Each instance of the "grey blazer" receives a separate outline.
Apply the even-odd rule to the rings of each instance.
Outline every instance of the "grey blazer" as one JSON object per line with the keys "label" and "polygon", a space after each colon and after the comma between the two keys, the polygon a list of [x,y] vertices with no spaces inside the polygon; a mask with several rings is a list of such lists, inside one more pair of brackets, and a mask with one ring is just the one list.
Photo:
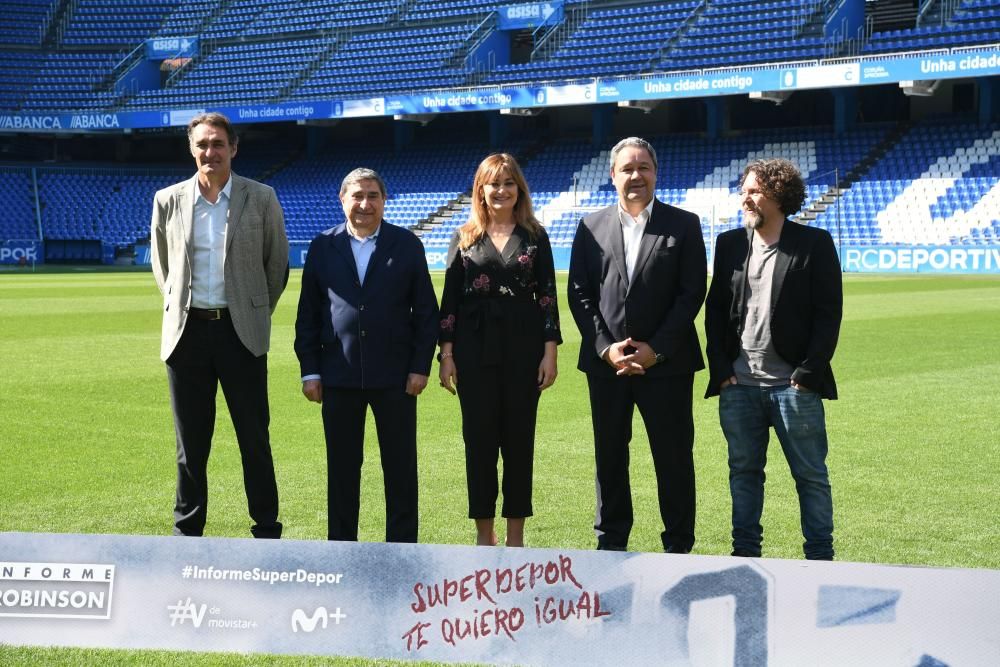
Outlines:
{"label": "grey blazer", "polygon": [[[268,352],[272,314],[288,280],[288,246],[282,209],[271,187],[234,174],[226,235],[224,278],[226,297],[234,328],[244,346],[257,357]],[[154,198],[151,225],[151,254],[154,277],[164,298],[160,357],[165,361],[174,350],[183,332],[191,302],[191,255],[189,250],[193,240],[193,178],[158,191]]]}

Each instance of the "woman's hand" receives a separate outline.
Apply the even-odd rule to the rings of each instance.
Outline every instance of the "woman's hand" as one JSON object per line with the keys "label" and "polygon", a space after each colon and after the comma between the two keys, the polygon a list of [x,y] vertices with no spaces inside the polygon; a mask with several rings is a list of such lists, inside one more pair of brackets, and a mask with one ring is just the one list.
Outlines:
{"label": "woman's hand", "polygon": [[545,342],[545,352],[538,369],[537,383],[539,391],[543,391],[553,385],[558,374],[557,369],[557,344],[553,341]]}
{"label": "woman's hand", "polygon": [[457,380],[457,370],[452,356],[443,356],[440,363],[439,375],[440,385],[454,395],[456,394]]}

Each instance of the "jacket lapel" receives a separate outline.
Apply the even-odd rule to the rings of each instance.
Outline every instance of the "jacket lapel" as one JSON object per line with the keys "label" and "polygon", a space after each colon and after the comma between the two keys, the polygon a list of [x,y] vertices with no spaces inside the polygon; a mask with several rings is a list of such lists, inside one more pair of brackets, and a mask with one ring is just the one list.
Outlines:
{"label": "jacket lapel", "polygon": [[654,201],[654,205],[649,218],[645,224],[638,251],[635,266],[633,270],[633,280],[640,275],[644,265],[651,254],[654,246],[663,239],[666,234],[666,225],[661,211],[658,215],[658,202]]}
{"label": "jacket lapel", "polygon": [[365,284],[373,284],[373,280],[380,273],[381,265],[385,262],[384,258],[388,256],[392,245],[394,236],[388,228],[389,224],[382,220],[380,226],[378,236],[375,241],[375,248],[370,258],[366,271]]}
{"label": "jacket lapel", "polygon": [[620,275],[623,284],[628,285],[628,275],[625,262],[625,256],[623,236],[623,232],[618,211],[617,203],[611,210],[606,220],[606,230],[610,237],[610,245],[612,252],[613,261]]}
{"label": "jacket lapel", "polygon": [[176,210],[179,211],[182,230],[185,245],[189,250],[193,244],[193,216],[194,200],[191,199],[194,188],[198,187],[196,177],[181,184],[174,192]]}
{"label": "jacket lapel", "polygon": [[740,270],[736,273],[733,287],[734,293],[734,299],[738,315],[738,319],[741,334],[745,316],[745,294],[750,255],[750,251],[754,232],[750,229],[744,229],[745,233],[741,238],[742,242],[737,250],[741,259],[740,265]]}
{"label": "jacket lapel", "polygon": [[786,219],[783,225],[781,234],[778,243],[778,251],[775,258],[775,264],[772,278],[771,307],[772,313],[780,295],[784,280],[794,256],[796,248],[796,235],[792,225],[797,224]]}
{"label": "jacket lapel", "polygon": [[226,253],[227,257],[236,232],[240,223],[242,212],[244,208],[248,193],[247,187],[242,178],[234,174],[232,176],[233,183],[232,185],[228,213],[228,217],[226,229]]}
{"label": "jacket lapel", "polygon": [[330,243],[335,251],[340,254],[344,262],[348,265],[356,283],[360,283],[360,280],[355,259],[351,248],[350,237],[346,227],[346,223],[342,223],[335,230],[331,237]]}

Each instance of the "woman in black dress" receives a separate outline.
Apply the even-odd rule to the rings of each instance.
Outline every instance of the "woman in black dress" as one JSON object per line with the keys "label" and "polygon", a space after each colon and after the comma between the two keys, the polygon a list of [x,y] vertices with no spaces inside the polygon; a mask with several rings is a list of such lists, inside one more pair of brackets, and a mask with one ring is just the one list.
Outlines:
{"label": "woman in black dress", "polygon": [[471,219],[457,230],[451,240],[441,308],[440,386],[459,396],[463,423],[470,518],[475,519],[478,545],[494,545],[498,541],[493,527],[498,493],[497,468],[498,454],[504,460],[502,516],[507,520],[506,546],[523,546],[525,518],[532,515],[532,470],[536,415],[539,393],[552,385],[557,376],[557,345],[561,343],[552,252],[546,233],[534,216],[530,196],[523,174],[513,156],[503,153],[488,156],[479,166],[474,177]]}

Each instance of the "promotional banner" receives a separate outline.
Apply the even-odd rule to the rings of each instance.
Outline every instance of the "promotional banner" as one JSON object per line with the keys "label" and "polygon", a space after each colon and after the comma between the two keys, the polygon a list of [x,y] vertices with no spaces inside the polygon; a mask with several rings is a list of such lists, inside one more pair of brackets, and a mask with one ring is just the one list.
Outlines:
{"label": "promotional banner", "polygon": [[[1000,48],[985,48],[973,51],[892,58],[866,57],[785,67],[717,69],[651,76],[567,80],[539,86],[469,88],[460,90],[435,90],[410,94],[237,106],[211,106],[211,110],[223,112],[236,123],[323,120],[342,118],[492,110],[743,94],[762,92],[883,84],[901,81],[968,78],[1000,75]],[[61,133],[181,126],[204,109],[168,109],[160,111],[129,111],[64,114],[0,113],[0,131]],[[554,7],[555,3],[516,5],[516,7]]]}
{"label": "promotional banner", "polygon": [[193,36],[179,37],[155,38],[146,40],[146,58],[152,60],[159,60],[182,57],[194,57],[198,52],[198,37]]}
{"label": "promotional banner", "polygon": [[[899,245],[867,246],[844,245],[840,253],[843,270],[847,272],[876,273],[930,273],[995,274],[1000,273],[1000,246],[903,246]],[[446,270],[448,245],[425,245],[426,258],[429,270]],[[294,241],[289,246],[289,264],[291,268],[302,268],[310,243]],[[571,248],[567,246],[552,247],[555,270],[564,271],[569,269]],[[711,267],[711,243],[706,247],[707,259]],[[136,264],[149,262],[141,262],[137,253]]]}
{"label": "promotional banner", "polygon": [[2,533],[0,539],[0,642],[10,644],[312,654],[437,661],[542,665],[900,665],[995,665],[1000,663],[1000,625],[996,621],[1000,571],[917,568],[862,564],[639,553],[312,541]]}
{"label": "promotional banner", "polygon": [[544,24],[553,24],[563,21],[564,15],[563,0],[551,0],[543,3],[531,3],[503,6],[498,9],[500,30],[511,30],[532,29]]}
{"label": "promotional banner", "polygon": [[885,245],[881,246],[844,246],[841,251],[841,260],[844,271],[878,273],[923,273],[946,274],[956,273],[971,274],[1000,274],[1000,246],[994,245],[960,246],[913,246]]}
{"label": "promotional banner", "polygon": [[42,242],[38,240],[15,240],[4,241],[0,248],[0,264],[28,265],[32,265],[44,262],[44,246]]}

